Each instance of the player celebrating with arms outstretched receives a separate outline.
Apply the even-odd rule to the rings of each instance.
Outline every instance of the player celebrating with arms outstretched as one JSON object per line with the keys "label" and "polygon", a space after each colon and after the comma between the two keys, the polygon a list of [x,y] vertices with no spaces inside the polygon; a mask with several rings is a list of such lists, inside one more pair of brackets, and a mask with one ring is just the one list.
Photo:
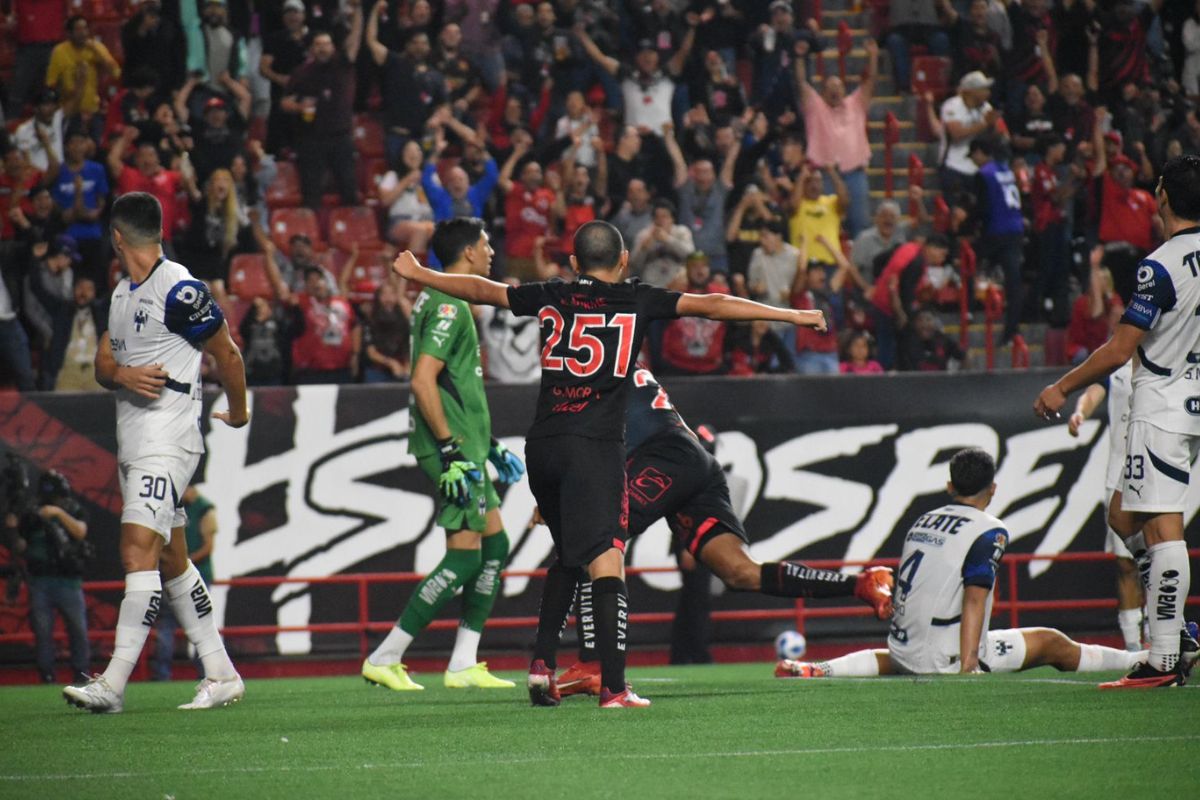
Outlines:
{"label": "player celebrating with arms outstretched", "polygon": [[[779,309],[726,295],[682,294],[624,280],[629,256],[618,230],[606,222],[592,221],[580,227],[574,237],[571,265],[579,275],[573,282],[532,283],[514,287],[478,276],[443,274],[421,267],[410,252],[401,253],[393,268],[401,275],[467,301],[510,309],[516,316],[537,316],[541,326],[542,374],[535,420],[527,435],[526,456],[529,464],[531,488],[554,539],[558,559],[545,584],[540,624],[561,624],[566,608],[548,608],[546,598],[571,598],[572,592],[561,592],[561,582],[575,582],[574,568],[586,566],[593,583],[598,651],[602,667],[601,708],[648,706],[625,683],[625,653],[628,618],[623,566],[628,517],[625,477],[624,422],[628,391],[648,321],[692,315],[723,320],[763,319],[826,328],[821,312]],[[552,688],[553,672],[535,660],[530,673],[531,699]]]}
{"label": "player celebrating with arms outstretched", "polygon": [[1069,394],[1105,378],[1135,356],[1131,410],[1122,478],[1109,506],[1109,524],[1123,537],[1142,570],[1150,615],[1150,652],[1147,660],[1109,688],[1131,688],[1181,685],[1186,679],[1190,659],[1180,657],[1184,609],[1190,586],[1190,564],[1184,537],[1184,514],[1192,465],[1200,447],[1200,156],[1181,156],[1166,162],[1155,194],[1168,240],[1138,265],[1136,291],[1112,337],[1076,368],[1042,391],[1034,405],[1035,414],[1048,419],[1057,415]]}
{"label": "player celebrating with arms outstretched", "polygon": [[203,351],[214,356],[229,408],[212,416],[235,429],[248,423],[244,365],[222,313],[205,284],[194,278],[183,265],[164,259],[161,243],[162,208],[151,194],[136,192],[121,196],[113,205],[111,216],[112,246],[127,274],[112,293],[107,336],[102,337],[95,359],[96,379],[106,388],[116,392],[119,480],[124,503],[121,517],[120,556],[126,574],[125,593],[120,606],[112,658],[105,672],[82,686],[67,686],[62,692],[70,704],[98,713],[117,713],[123,709],[124,690],[157,615],[163,593],[201,660],[205,675],[192,702],[179,708],[206,709],[239,701],[245,687],[229,658],[218,631],[208,590],[187,554],[182,498],[203,453],[200,419],[202,402],[200,367]]}
{"label": "player celebrating with arms outstretched", "polygon": [[[439,490],[438,524],[446,531],[446,556],[415,589],[404,612],[382,643],[363,661],[362,674],[367,681],[399,691],[424,689],[409,677],[402,657],[414,637],[430,623],[440,609],[463,587],[463,611],[455,645],[443,682],[449,688],[512,688],[516,684],[491,675],[485,662],[477,662],[477,650],[483,628],[502,584],[500,574],[508,555],[509,543],[499,511],[500,500],[486,472],[485,459],[491,460],[503,482],[512,484],[524,474],[524,464],[491,436],[490,414],[483,383],[479,341],[469,305],[428,285],[415,301],[412,317],[412,397],[409,451]],[[458,218],[438,223],[430,244],[449,275],[487,275],[494,255],[482,219]]]}

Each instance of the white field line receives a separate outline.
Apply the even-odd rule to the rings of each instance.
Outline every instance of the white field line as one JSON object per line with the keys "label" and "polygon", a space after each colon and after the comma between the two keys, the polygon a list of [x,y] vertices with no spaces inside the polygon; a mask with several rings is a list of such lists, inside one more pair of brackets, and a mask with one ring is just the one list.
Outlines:
{"label": "white field line", "polygon": [[[892,752],[899,753],[938,751],[959,751],[1056,746],[1075,746],[1200,741],[1200,735],[1010,740],[968,743],[925,744],[807,748],[742,751],[678,752],[647,754],[625,754],[623,759],[644,761],[690,759],[799,757],[806,756]],[[366,763],[350,767],[343,764],[315,764],[295,766],[283,765],[197,768],[182,766],[178,768],[158,770],[28,775],[0,775],[0,781],[15,783],[77,780],[136,779],[170,775],[304,773],[351,769],[366,770],[406,770],[445,767],[458,769],[470,765],[518,765],[575,760],[579,757],[574,754],[547,755],[513,758],[490,758],[473,762],[458,757],[439,761],[410,761],[383,763]]]}

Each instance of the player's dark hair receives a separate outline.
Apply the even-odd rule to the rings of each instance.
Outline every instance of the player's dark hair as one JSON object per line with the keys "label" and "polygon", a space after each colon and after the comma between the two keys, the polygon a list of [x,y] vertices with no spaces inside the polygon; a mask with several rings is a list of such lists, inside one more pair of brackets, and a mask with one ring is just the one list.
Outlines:
{"label": "player's dark hair", "polygon": [[979,494],[991,486],[994,480],[996,469],[995,461],[990,454],[979,448],[969,448],[960,451],[953,456],[949,463],[951,484],[957,497],[969,498]]}
{"label": "player's dark hair", "polygon": [[485,224],[482,219],[475,217],[459,217],[437,223],[430,242],[433,253],[444,267],[449,267],[458,261],[467,247],[477,244],[485,229]]}
{"label": "player's dark hair", "polygon": [[162,224],[162,209],[160,203],[153,195],[143,192],[130,192],[119,197],[112,206],[111,225],[120,231],[123,236],[133,247],[161,242]]}
{"label": "player's dark hair", "polygon": [[1128,305],[1136,288],[1136,280],[1137,266],[1140,260],[1140,254],[1132,245],[1121,242],[1106,245],[1102,261],[1102,265],[1109,270],[1112,277],[1114,291],[1121,298],[1123,305]]}
{"label": "player's dark hair", "polygon": [[1176,217],[1186,220],[1200,220],[1200,157],[1193,155],[1183,155],[1171,159],[1164,165],[1161,178],[1163,190],[1167,197],[1170,208]]}
{"label": "player's dark hair", "polygon": [[581,272],[586,273],[601,269],[610,269],[616,267],[625,248],[622,236],[617,228],[604,221],[595,220],[586,223],[576,231],[573,242],[575,259]]}

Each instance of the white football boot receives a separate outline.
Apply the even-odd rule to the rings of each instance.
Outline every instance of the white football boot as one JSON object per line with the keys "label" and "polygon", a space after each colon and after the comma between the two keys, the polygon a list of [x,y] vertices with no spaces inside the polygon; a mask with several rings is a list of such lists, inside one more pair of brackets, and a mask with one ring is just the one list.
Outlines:
{"label": "white football boot", "polygon": [[123,709],[123,695],[113,690],[103,675],[94,675],[84,686],[65,686],[62,693],[68,703],[82,709],[97,713],[120,713]]}
{"label": "white football boot", "polygon": [[244,683],[240,677],[236,675],[232,678],[218,681],[207,677],[197,685],[196,695],[192,702],[177,707],[183,710],[192,710],[207,709],[226,706],[236,703],[243,698],[245,691]]}

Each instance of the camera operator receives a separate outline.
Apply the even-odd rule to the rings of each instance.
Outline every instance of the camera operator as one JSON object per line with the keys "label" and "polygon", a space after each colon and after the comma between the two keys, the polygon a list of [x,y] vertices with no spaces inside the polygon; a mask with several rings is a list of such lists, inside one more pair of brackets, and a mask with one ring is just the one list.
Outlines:
{"label": "camera operator", "polygon": [[36,503],[27,504],[25,508],[11,506],[5,516],[5,525],[10,535],[15,533],[17,550],[24,558],[28,573],[30,624],[36,639],[36,664],[43,683],[55,682],[54,610],[62,616],[69,637],[72,671],[76,679],[87,677],[90,660],[87,626],[86,605],[82,588],[82,574],[92,551],[86,540],[88,528],[82,509],[72,495],[69,483],[63,475],[53,470],[44,473],[38,481]]}

